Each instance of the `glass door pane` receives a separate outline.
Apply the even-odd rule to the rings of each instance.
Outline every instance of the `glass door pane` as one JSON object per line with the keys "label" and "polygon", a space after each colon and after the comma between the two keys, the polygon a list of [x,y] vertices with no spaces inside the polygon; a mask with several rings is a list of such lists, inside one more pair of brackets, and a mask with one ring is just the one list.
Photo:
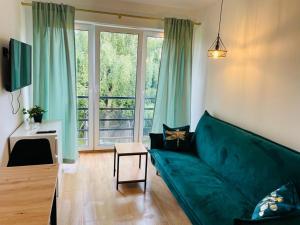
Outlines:
{"label": "glass door pane", "polygon": [[84,148],[89,146],[89,105],[89,79],[88,56],[88,31],[84,30],[75,30],[75,34],[76,56],[76,61],[77,83],[77,146],[80,148]]}
{"label": "glass door pane", "polygon": [[156,96],[158,81],[158,77],[160,64],[163,39],[162,37],[147,37],[147,51],[146,66],[145,83],[144,112],[143,143],[148,146],[150,141],[149,138],[149,134],[151,131],[155,104]]}
{"label": "glass door pane", "polygon": [[134,135],[136,96],[136,83],[138,36],[137,34],[133,34],[109,32],[100,32],[100,61],[99,104],[99,140],[98,145],[103,146],[111,146],[115,143],[126,142],[130,142],[134,141]]}

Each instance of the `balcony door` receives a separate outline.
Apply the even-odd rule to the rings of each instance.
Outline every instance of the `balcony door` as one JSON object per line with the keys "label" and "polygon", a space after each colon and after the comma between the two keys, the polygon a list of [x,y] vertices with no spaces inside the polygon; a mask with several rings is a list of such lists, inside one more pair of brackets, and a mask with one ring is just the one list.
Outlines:
{"label": "balcony door", "polygon": [[152,125],[153,112],[154,108],[158,77],[159,64],[163,38],[161,32],[148,32],[131,29],[95,26],[89,25],[78,25],[76,32],[77,87],[78,143],[78,148],[81,150],[111,149],[115,143],[140,142],[149,143],[148,134]]}
{"label": "balcony door", "polygon": [[99,29],[98,38],[99,46],[98,63],[99,67],[98,74],[97,94],[99,99],[99,110],[96,112],[99,117],[99,124],[96,130],[97,140],[96,147],[110,148],[112,146],[116,143],[129,142],[134,142],[136,135],[137,108],[136,100],[138,53],[138,33],[126,32],[126,30],[118,30],[109,28],[111,29]]}

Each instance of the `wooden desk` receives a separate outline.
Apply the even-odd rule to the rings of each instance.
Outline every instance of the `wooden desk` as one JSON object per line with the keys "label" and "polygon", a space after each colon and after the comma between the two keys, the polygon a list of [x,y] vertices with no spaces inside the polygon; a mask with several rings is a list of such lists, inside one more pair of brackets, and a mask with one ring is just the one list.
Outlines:
{"label": "wooden desk", "polygon": [[[0,167],[0,225],[48,225],[50,222],[51,214],[54,213],[56,218],[56,198],[55,194],[58,170],[58,166],[55,164],[47,165],[26,166],[16,167]],[[56,224],[54,221],[52,224]]]}

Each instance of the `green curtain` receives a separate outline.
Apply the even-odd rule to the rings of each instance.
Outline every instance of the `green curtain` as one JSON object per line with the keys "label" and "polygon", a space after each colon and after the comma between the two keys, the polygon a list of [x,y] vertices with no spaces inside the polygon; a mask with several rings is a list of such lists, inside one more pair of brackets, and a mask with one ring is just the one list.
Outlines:
{"label": "green curtain", "polygon": [[76,70],[75,47],[75,38],[74,23],[75,9],[71,6],[48,3],[32,2],[33,24],[33,103],[42,107],[48,111],[45,114],[45,119],[52,120],[60,120],[62,123],[62,145],[64,161],[73,161],[77,158],[76,143]]}
{"label": "green curtain", "polygon": [[176,127],[190,124],[191,104],[191,81],[192,59],[193,24],[191,20],[186,20],[167,18],[164,24],[164,38],[159,76],[158,89],[157,91],[156,102],[153,121],[152,132],[162,132],[162,124],[164,123],[171,127]]}

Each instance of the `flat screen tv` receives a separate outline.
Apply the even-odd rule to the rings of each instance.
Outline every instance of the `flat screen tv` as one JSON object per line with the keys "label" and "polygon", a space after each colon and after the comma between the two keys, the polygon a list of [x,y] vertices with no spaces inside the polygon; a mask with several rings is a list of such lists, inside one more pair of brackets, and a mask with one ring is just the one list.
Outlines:
{"label": "flat screen tv", "polygon": [[7,75],[5,83],[5,88],[6,86],[7,91],[13,92],[14,91],[22,88],[31,84],[31,70],[32,50],[31,46],[25,43],[18,41],[14,39],[11,39],[9,44],[8,57],[8,66]]}

